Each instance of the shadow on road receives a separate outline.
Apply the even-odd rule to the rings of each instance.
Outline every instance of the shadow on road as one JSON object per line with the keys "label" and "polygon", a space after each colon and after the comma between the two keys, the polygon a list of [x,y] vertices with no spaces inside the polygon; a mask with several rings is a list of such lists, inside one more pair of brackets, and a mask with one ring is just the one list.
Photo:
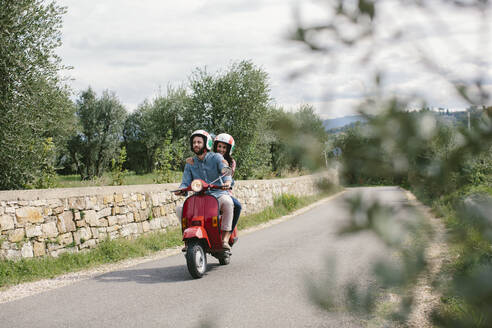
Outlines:
{"label": "shadow on road", "polygon": [[[182,265],[159,268],[141,269],[133,269],[109,272],[95,277],[94,279],[99,282],[108,282],[112,283],[119,282],[135,282],[144,284],[165,283],[181,282],[184,281],[193,280],[189,273],[186,264]],[[208,264],[206,275],[215,269],[220,264]]]}

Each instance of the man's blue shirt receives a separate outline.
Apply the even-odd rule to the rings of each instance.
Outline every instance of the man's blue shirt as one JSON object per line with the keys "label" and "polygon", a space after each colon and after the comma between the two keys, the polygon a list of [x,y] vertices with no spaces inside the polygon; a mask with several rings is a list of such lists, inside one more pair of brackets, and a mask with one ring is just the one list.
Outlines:
{"label": "man's blue shirt", "polygon": [[[194,165],[186,164],[185,167],[180,188],[185,188],[189,186],[194,179],[201,179],[208,183],[218,179],[221,174],[221,169],[225,166],[223,162],[223,156],[217,153],[207,152],[203,160],[201,160],[196,156],[194,156]],[[225,194],[227,195],[229,191],[217,189],[211,189],[208,193],[218,198],[219,197]],[[226,176],[221,179],[224,181],[230,181],[232,180],[231,176]],[[222,185],[221,181],[219,179],[213,183],[217,185]]]}

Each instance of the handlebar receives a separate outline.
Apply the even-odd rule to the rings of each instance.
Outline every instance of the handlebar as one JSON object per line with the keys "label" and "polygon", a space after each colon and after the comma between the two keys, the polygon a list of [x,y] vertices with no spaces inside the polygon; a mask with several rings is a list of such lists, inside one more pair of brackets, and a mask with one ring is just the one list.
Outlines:
{"label": "handlebar", "polygon": [[233,188],[230,186],[225,186],[213,185],[209,185],[208,189],[217,189],[226,190],[230,190]]}
{"label": "handlebar", "polygon": [[209,184],[202,180],[198,179],[192,181],[191,185],[187,187],[182,189],[172,190],[171,192],[175,193],[179,193],[179,195],[185,195],[189,191],[194,191],[195,193],[199,193],[207,190],[214,189],[226,190],[230,190],[233,188],[230,186],[224,186],[212,184]]}

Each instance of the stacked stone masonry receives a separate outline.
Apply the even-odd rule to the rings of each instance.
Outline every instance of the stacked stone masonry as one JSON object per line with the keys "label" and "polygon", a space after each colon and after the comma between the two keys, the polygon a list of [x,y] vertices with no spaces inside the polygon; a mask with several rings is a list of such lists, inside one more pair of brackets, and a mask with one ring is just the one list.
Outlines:
{"label": "stacked stone masonry", "polygon": [[[0,191],[0,259],[15,259],[48,256],[55,257],[65,252],[76,252],[92,248],[107,238],[132,238],[153,231],[159,231],[180,224],[174,212],[176,205],[184,200],[169,191],[177,189],[177,184],[76,188],[44,190],[10,191]],[[272,205],[275,196],[284,193],[299,195],[312,195],[318,192],[316,184],[321,177],[326,177],[338,184],[338,175],[334,171],[318,176],[306,176],[284,179],[236,181],[233,194],[243,205],[243,214],[254,213]]]}

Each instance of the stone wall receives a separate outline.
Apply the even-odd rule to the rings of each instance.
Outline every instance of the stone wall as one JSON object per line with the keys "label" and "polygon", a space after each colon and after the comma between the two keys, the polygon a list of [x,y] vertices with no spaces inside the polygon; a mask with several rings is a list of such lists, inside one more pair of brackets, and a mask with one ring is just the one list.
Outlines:
{"label": "stone wall", "polygon": [[[0,258],[14,259],[47,256],[56,256],[65,252],[76,252],[94,247],[101,241],[109,237],[111,239],[122,237],[131,238],[152,231],[164,230],[168,227],[178,225],[179,221],[175,215],[176,204],[183,201],[182,197],[175,196],[170,190],[175,190],[179,184],[162,184],[156,185],[74,188],[42,190],[10,191],[0,191]],[[316,182],[321,176],[303,176],[294,178],[282,179],[236,181],[233,195],[241,201],[244,214],[256,212],[272,205],[275,195],[286,193],[298,195],[311,195],[317,193]],[[338,177],[335,171],[323,175],[338,184]]]}

